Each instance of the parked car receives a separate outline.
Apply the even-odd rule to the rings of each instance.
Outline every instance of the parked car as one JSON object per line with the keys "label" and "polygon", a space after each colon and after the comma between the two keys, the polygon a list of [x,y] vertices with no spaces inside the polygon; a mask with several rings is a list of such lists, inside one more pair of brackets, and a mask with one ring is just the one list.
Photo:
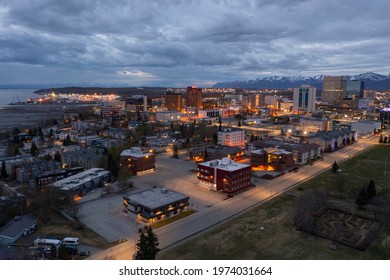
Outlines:
{"label": "parked car", "polygon": [[84,249],[85,250],[80,250],[79,252],[79,256],[90,256],[90,250]]}

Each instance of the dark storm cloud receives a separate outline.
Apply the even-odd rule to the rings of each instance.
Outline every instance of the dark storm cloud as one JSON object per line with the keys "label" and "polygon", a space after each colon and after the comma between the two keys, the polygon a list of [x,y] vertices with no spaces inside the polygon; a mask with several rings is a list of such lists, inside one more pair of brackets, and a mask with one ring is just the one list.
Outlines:
{"label": "dark storm cloud", "polygon": [[[390,37],[388,13],[390,9],[389,1],[380,0],[368,2],[348,0],[343,1],[329,0],[272,0],[167,1],[150,1],[132,0],[124,1],[70,0],[66,1],[44,0],[0,0],[0,61],[3,65],[12,64],[11,70],[0,78],[0,84],[15,78],[17,65],[24,68],[20,77],[21,84],[26,77],[29,69],[43,73],[41,79],[37,78],[37,82],[44,82],[47,78],[60,82],[99,82],[140,84],[185,84],[191,82],[208,84],[220,80],[257,78],[261,73],[280,74],[323,74],[350,71],[346,74],[367,71],[389,72],[390,68],[386,64],[390,57],[387,47]],[[35,72],[33,77],[40,77]]]}

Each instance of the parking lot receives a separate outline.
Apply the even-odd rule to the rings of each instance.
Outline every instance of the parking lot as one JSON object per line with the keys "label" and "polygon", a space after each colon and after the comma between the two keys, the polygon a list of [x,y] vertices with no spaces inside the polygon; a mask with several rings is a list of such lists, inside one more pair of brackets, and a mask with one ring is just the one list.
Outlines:
{"label": "parking lot", "polygon": [[[161,154],[156,157],[156,171],[151,173],[135,176],[130,179],[134,184],[134,188],[129,191],[126,195],[149,189],[155,186],[160,186],[186,195],[190,197],[190,207],[195,210],[200,212],[222,201],[227,197],[224,194],[211,191],[199,185],[196,175],[197,165],[191,161],[185,161],[185,155],[181,155],[179,159],[175,159],[165,154]],[[80,201],[79,208],[79,219],[86,225],[108,241],[111,242],[123,239],[132,239],[138,237],[138,228],[144,225],[135,221],[135,214],[124,212],[123,198],[126,194],[117,194],[105,197],[100,197],[101,189],[97,189],[92,193],[88,194]]]}

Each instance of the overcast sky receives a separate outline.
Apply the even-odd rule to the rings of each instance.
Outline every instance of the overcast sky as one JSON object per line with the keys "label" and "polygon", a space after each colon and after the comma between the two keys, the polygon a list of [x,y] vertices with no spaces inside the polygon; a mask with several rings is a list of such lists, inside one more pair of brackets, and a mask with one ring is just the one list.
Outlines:
{"label": "overcast sky", "polygon": [[386,0],[260,0],[254,1],[202,0],[162,0],[158,1],[142,0],[0,0],[0,84],[63,83],[78,85],[96,84],[142,86],[185,86],[189,85],[208,86],[221,81],[244,80],[276,75],[295,76],[299,75],[308,76],[319,74],[357,74],[370,71],[385,74],[390,73],[390,1]]}

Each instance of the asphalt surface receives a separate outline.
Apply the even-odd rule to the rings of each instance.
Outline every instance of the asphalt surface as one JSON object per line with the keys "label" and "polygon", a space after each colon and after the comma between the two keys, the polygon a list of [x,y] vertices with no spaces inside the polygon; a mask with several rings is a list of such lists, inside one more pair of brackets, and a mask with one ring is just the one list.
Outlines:
{"label": "asphalt surface", "polygon": [[[300,183],[330,168],[334,161],[341,162],[378,143],[378,137],[374,137],[367,139],[362,139],[358,142],[330,154],[325,155],[325,160],[317,162],[311,166],[304,166],[296,173],[289,173],[269,181],[261,181],[261,184],[230,199],[220,201],[205,209],[187,217],[156,230],[155,231],[159,239],[161,250],[165,249],[201,232],[225,221],[256,206],[284,193],[286,191]],[[88,259],[113,259],[120,260],[131,259],[135,249],[136,238],[129,236],[128,241],[124,242],[105,251],[93,255]]]}

